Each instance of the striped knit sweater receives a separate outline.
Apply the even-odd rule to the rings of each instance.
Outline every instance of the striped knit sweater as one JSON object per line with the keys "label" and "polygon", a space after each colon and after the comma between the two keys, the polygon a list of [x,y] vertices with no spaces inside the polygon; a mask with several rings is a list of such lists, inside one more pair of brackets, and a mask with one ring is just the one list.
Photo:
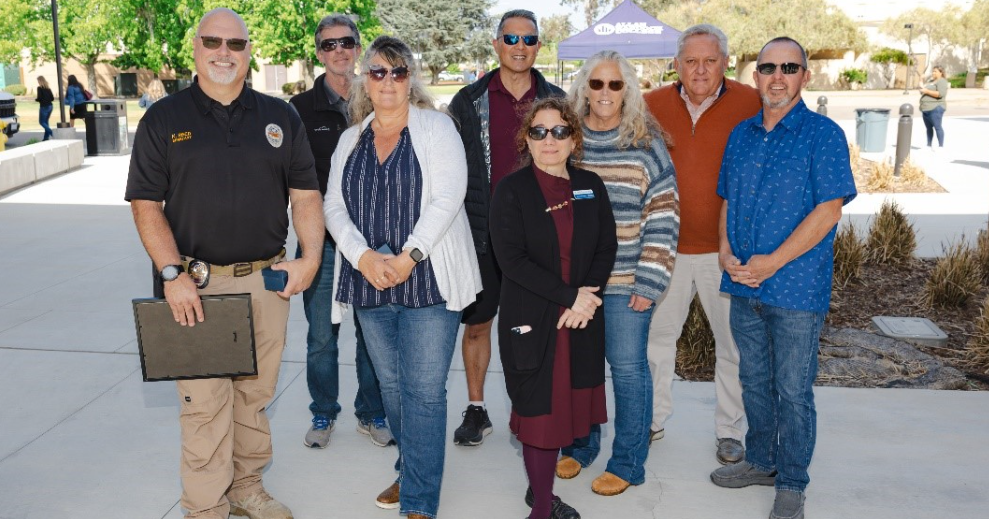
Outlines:
{"label": "striped knit sweater", "polygon": [[664,142],[659,138],[654,138],[651,147],[618,149],[618,129],[602,132],[590,130],[585,126],[581,167],[597,173],[605,183],[611,202],[617,226],[618,250],[612,273],[604,294],[636,294],[655,301],[664,293],[669,284],[675,258],[679,229],[679,203],[674,167]]}

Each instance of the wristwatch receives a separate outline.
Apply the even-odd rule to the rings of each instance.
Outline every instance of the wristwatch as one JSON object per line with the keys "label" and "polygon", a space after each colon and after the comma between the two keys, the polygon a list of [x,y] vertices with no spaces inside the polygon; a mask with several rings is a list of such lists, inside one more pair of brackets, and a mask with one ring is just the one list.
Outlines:
{"label": "wristwatch", "polygon": [[167,265],[161,270],[160,275],[163,281],[167,282],[175,280],[184,270],[183,265]]}
{"label": "wristwatch", "polygon": [[417,263],[421,262],[424,257],[423,253],[417,248],[413,248],[410,252],[410,256],[413,261]]}

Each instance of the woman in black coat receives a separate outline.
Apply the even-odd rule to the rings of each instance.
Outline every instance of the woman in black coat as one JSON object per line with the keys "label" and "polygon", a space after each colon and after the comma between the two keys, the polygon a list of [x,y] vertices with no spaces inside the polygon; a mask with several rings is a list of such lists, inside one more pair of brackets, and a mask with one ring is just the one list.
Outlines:
{"label": "woman in black coat", "polygon": [[537,100],[524,120],[519,137],[519,149],[531,164],[501,180],[492,200],[490,227],[494,250],[504,274],[500,303],[498,337],[507,390],[513,405],[510,427],[523,445],[523,456],[530,485],[525,501],[534,507],[529,519],[573,519],[581,516],[551,493],[559,449],[589,434],[591,425],[606,422],[605,391],[604,319],[599,294],[609,279],[617,248],[615,224],[606,188],[597,174],[572,166],[571,162],[579,158],[582,140],[580,120],[562,97]]}

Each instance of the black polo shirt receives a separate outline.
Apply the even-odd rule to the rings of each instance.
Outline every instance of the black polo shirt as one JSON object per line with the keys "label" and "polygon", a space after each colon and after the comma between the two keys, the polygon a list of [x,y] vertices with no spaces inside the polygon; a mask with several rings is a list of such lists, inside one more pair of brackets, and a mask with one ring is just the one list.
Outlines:
{"label": "black polo shirt", "polygon": [[137,200],[165,201],[164,210],[181,254],[221,265],[271,258],[284,246],[287,237],[289,189],[319,190],[313,157],[302,121],[296,111],[286,102],[257,92],[245,86],[240,96],[226,107],[206,95],[196,82],[191,87],[164,98],[152,106],[142,118],[135,137],[125,197],[126,201]]}

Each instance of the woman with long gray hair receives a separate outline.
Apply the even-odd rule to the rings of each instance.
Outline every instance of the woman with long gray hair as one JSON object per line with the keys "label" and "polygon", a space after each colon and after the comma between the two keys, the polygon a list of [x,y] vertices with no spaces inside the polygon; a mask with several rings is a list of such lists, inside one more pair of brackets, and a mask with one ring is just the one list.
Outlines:
{"label": "woman with long gray hair", "polygon": [[447,415],[446,385],[462,310],[475,300],[481,282],[464,206],[467,174],[464,148],[451,118],[436,110],[415,67],[410,48],[396,37],[380,36],[367,49],[350,91],[351,128],[343,133],[332,159],[324,208],[327,227],[337,243],[332,321],[339,324],[344,309],[352,305],[359,319],[379,382],[387,419],[399,449],[397,480],[378,496],[376,506],[388,509],[398,508],[410,518],[433,518],[437,514],[443,472]]}
{"label": "woman with long gray hair", "polygon": [[[644,482],[644,466],[648,453],[652,412],[652,384],[647,358],[648,331],[655,303],[668,287],[675,257],[679,228],[679,205],[673,166],[661,129],[645,105],[634,70],[624,57],[613,51],[600,51],[589,58],[577,75],[568,96],[571,105],[582,118],[584,139],[582,167],[599,175],[606,186],[615,218],[619,245],[616,259],[603,295],[604,314],[607,325],[605,332],[605,354],[611,370],[615,396],[615,430],[612,453],[605,472],[592,482],[592,491],[602,495],[615,495]],[[563,450],[556,474],[562,478],[571,478],[593,462],[600,450],[600,426],[595,426],[588,437]]]}

